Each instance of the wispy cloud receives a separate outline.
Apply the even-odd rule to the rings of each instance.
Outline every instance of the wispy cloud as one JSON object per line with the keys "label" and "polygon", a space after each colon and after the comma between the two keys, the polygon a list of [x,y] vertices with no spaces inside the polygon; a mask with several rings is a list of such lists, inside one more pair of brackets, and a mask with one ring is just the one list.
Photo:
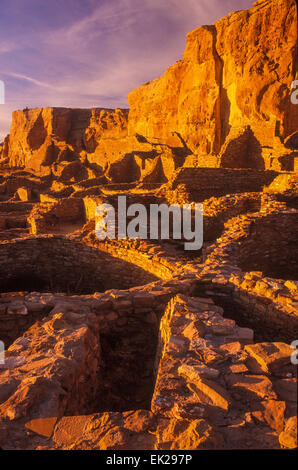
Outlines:
{"label": "wispy cloud", "polygon": [[3,72],[2,74],[10,77],[15,78],[29,82],[39,87],[52,89],[56,89],[56,87],[55,86],[50,84],[36,79],[22,74],[11,72]]}

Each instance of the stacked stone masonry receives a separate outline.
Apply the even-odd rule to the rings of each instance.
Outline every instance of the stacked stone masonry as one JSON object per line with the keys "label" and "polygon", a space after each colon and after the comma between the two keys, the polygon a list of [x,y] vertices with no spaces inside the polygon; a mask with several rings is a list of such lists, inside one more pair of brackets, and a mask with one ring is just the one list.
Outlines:
{"label": "stacked stone masonry", "polygon": [[[9,135],[0,146],[0,449],[110,450],[291,449],[297,448],[297,374],[295,342],[298,337],[298,255],[297,250],[298,198],[297,194],[298,108],[291,103],[291,84],[297,77],[297,8],[292,0],[260,0],[249,10],[236,12],[210,26],[203,26],[189,33],[183,58],[167,70],[163,76],[132,91],[128,96],[130,109],[87,109],[47,108],[14,111]],[[118,196],[126,197],[126,205],[142,204],[148,213],[152,204],[204,204],[203,247],[199,250],[185,251],[184,238],[170,239],[98,239],[95,228],[101,217],[95,211],[100,204],[111,204],[115,209],[115,227],[118,231]]]}

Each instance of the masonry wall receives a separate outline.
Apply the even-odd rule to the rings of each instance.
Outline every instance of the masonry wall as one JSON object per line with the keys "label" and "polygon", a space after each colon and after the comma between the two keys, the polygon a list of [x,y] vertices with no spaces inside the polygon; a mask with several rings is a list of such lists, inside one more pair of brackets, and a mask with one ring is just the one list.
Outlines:
{"label": "masonry wall", "polygon": [[184,168],[177,173],[169,184],[170,189],[175,190],[179,184],[185,185],[187,191],[189,191],[194,201],[199,202],[211,197],[218,197],[233,193],[256,192],[262,191],[264,187],[270,184],[279,173],[272,171],[261,171],[248,169],[242,170],[238,170],[219,168]]}
{"label": "masonry wall", "polygon": [[[8,286],[19,290],[37,290],[41,286],[48,291],[87,293],[98,292],[113,288],[120,288],[125,289],[137,285],[142,285],[157,279],[155,276],[128,262],[116,258],[95,248],[73,241],[61,236],[41,236],[37,237],[29,237],[25,239],[15,239],[8,243],[0,243],[0,289],[5,292]],[[22,281],[27,288],[22,288]],[[38,284],[34,289],[34,283]],[[8,284],[11,279],[11,286]]]}
{"label": "masonry wall", "polygon": [[265,276],[284,279],[298,280],[298,240],[297,236],[298,228],[298,213],[280,214],[279,216],[273,215],[268,217],[261,222],[257,221],[250,227],[250,237],[244,241],[239,250],[239,265],[243,271],[262,271]]}
{"label": "masonry wall", "polygon": [[[0,311],[4,312],[0,319],[0,341],[5,333],[5,315],[15,323],[22,319],[31,327],[21,339],[17,339],[20,331],[14,328],[14,343],[6,353],[6,365],[15,359],[17,353],[25,363],[30,361],[36,348],[43,356],[43,361],[27,371],[19,370],[20,379],[30,377],[32,370],[39,380],[27,381],[26,390],[28,398],[27,402],[22,401],[15,415],[14,403],[7,405],[3,396],[5,403],[1,404],[1,413],[5,416],[6,410],[10,410],[12,420],[26,417],[26,421],[40,417],[37,413],[43,413],[44,398],[46,394],[49,416],[78,415],[94,412],[108,411],[112,408],[130,410],[131,403],[136,403],[136,408],[149,406],[155,378],[153,372],[159,323],[167,303],[177,293],[190,294],[193,288],[193,282],[186,281],[161,281],[123,291],[115,290],[90,296],[66,296],[62,294],[38,293],[0,296]],[[24,385],[16,381],[15,386],[17,393],[22,393]],[[133,395],[127,397],[123,392],[124,381],[127,392],[130,388]],[[50,385],[53,374],[55,378],[55,389]],[[63,374],[58,368],[63,364]],[[123,369],[120,376],[116,369]],[[49,343],[52,347],[49,354]],[[61,385],[65,392],[61,393]],[[42,375],[38,367],[42,368]]]}
{"label": "masonry wall", "polygon": [[17,338],[22,336],[24,332],[28,330],[36,321],[40,320],[49,313],[51,306],[48,306],[44,303],[33,303],[29,301],[26,302],[23,295],[0,295],[0,340],[4,342],[6,348],[8,348]]}
{"label": "masonry wall", "polygon": [[[248,325],[252,325],[254,330],[259,332],[263,340],[292,342],[296,339],[298,332],[297,299],[297,287],[295,282],[289,280],[289,278],[295,279],[297,272],[296,240],[297,226],[297,210],[286,208],[286,204],[268,199],[267,204],[262,204],[261,213],[246,215],[229,220],[226,224],[224,233],[214,244],[209,246],[204,254],[204,266],[200,274],[202,285],[197,294],[214,297],[219,306],[222,299],[228,317],[234,312],[236,321],[241,317],[243,322]],[[205,290],[202,286],[206,282]]]}
{"label": "masonry wall", "polygon": [[78,198],[64,198],[55,202],[44,202],[34,206],[34,207],[28,218],[28,222],[30,225],[30,230],[32,234],[46,233],[50,230],[66,223],[73,223],[83,220],[83,207],[82,200]]}
{"label": "masonry wall", "polygon": [[[280,298],[278,302],[272,298],[264,296],[264,287],[270,296],[274,293],[270,288],[270,283],[273,279],[259,279],[260,284],[263,283],[263,292],[258,285],[254,289],[251,282],[253,275],[248,273],[238,285],[234,285],[231,283],[224,285],[214,282],[202,282],[198,287],[196,294],[200,296],[205,296],[213,299],[216,304],[224,307],[224,316],[234,319],[240,327],[248,327],[254,330],[256,340],[261,342],[266,341],[283,341],[290,344],[297,337],[298,331],[298,318],[290,305],[287,305],[286,298]],[[256,279],[254,285],[259,281]],[[282,291],[282,284],[280,288]]]}

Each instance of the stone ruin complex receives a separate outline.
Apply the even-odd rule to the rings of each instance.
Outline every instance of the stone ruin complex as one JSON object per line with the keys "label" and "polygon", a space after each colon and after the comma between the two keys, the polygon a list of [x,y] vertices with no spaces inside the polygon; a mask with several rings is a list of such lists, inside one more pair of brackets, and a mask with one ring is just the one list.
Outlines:
{"label": "stone ruin complex", "polygon": [[[297,77],[297,10],[294,0],[260,0],[251,10],[233,13],[210,26],[203,26],[188,34],[184,57],[157,79],[129,93],[129,110],[48,108],[14,111],[10,133],[0,146],[0,340],[5,343],[5,360],[0,366],[0,448],[5,449],[187,450],[204,449],[291,449],[297,447],[297,368],[292,359],[295,352],[291,342],[298,340],[298,176],[298,106],[290,102],[291,84]],[[161,204],[204,203],[204,245],[200,251],[184,251],[181,240],[99,239],[95,235],[95,208],[102,203],[114,204],[120,194],[127,196],[128,203]]]}

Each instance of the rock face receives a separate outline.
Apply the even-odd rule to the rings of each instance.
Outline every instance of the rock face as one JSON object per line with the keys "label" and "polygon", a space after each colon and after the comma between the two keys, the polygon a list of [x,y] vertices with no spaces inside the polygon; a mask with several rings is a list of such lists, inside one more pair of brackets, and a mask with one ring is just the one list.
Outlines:
{"label": "rock face", "polygon": [[[297,20],[295,3],[289,0],[267,1],[257,2],[251,10],[237,12],[216,22],[214,26],[203,26],[189,33],[183,60],[170,67],[162,77],[144,85],[130,93],[129,135],[137,132],[149,138],[156,138],[168,143],[175,141],[175,146],[185,142],[192,152],[202,155],[219,154],[229,141],[249,131],[250,135],[243,142],[240,149],[243,153],[248,149],[255,154],[253,158],[263,161],[266,154],[264,147],[270,147],[271,152],[282,152],[280,146],[283,140],[298,130],[298,109],[290,102],[291,84],[294,79],[297,65]],[[229,161],[223,162],[229,166]]]}
{"label": "rock face", "polygon": [[44,108],[19,111],[13,113],[10,136],[3,145],[2,158],[8,158],[10,167],[22,167],[46,174],[52,166],[72,162],[81,158],[87,153],[93,153],[100,142],[107,138],[120,138],[126,134],[127,124],[127,110],[110,110],[97,108],[92,110],[82,109],[52,108]]}
{"label": "rock face", "polygon": [[182,166],[268,169],[293,171],[297,151],[298,107],[291,103],[291,85],[297,76],[297,9],[294,0],[264,0],[258,2],[250,10],[233,13],[210,26],[202,26],[188,34],[184,58],[168,69],[163,76],[132,91],[128,98],[130,110],[86,109],[49,108],[17,111],[13,113],[11,132],[0,147],[0,158],[11,167],[22,167],[44,175],[52,173],[60,175],[75,159],[85,166],[85,177],[105,171],[108,180],[117,183],[128,183],[139,180],[149,183],[166,181],[174,170]]}

